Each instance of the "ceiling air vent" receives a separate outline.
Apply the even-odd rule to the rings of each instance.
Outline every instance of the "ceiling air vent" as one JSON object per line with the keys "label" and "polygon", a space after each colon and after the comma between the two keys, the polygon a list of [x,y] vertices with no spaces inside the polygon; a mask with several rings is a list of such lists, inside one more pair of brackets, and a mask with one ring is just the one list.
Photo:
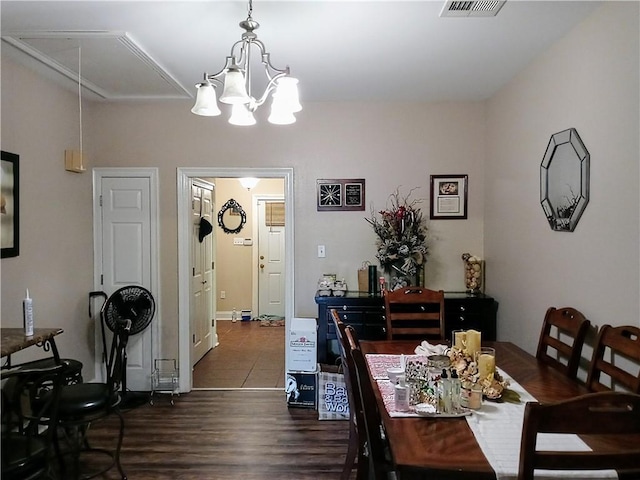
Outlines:
{"label": "ceiling air vent", "polygon": [[459,1],[447,0],[440,13],[440,17],[489,17],[496,16],[506,1],[507,0],[483,1]]}

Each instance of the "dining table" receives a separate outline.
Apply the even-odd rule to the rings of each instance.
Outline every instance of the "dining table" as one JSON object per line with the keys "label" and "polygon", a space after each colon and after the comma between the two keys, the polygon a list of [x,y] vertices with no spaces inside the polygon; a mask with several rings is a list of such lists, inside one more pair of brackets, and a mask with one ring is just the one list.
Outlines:
{"label": "dining table", "polygon": [[[477,437],[478,425],[491,431],[493,425],[487,419],[501,407],[499,403],[483,400],[481,408],[467,416],[454,418],[392,415],[389,411],[389,397],[382,392],[384,384],[380,383],[380,377],[373,374],[375,359],[402,355],[411,356],[420,342],[413,340],[389,340],[385,341],[361,341],[361,348],[366,359],[392,460],[402,480],[425,479],[451,479],[498,480],[517,477],[517,459],[519,451],[519,438],[512,434],[516,449],[510,461],[515,463],[515,470],[508,475],[494,469],[481,445],[487,444]],[[587,388],[582,384],[565,376],[557,370],[544,364],[523,349],[510,342],[483,342],[483,346],[495,347],[496,363],[499,370],[526,392],[524,402],[529,395],[539,402],[555,402],[588,393]],[[580,439],[590,448],[614,449],[625,447],[622,443],[618,444],[616,439],[582,435]],[[625,472],[610,471],[608,476],[595,478],[638,478],[637,475],[625,476]],[[494,434],[499,437],[505,428],[504,424],[496,421]],[[574,472],[570,472],[557,478],[588,478]],[[521,429],[521,425],[515,425],[516,433]]]}
{"label": "dining table", "polygon": [[45,352],[51,351],[53,357],[57,363],[61,362],[54,337],[64,332],[62,328],[38,328],[34,329],[34,335],[26,336],[23,328],[8,328],[2,327],[0,330],[0,343],[1,357],[7,359],[2,366],[3,369],[7,368],[11,368],[11,355],[22,350],[32,346],[37,346],[42,347]]}

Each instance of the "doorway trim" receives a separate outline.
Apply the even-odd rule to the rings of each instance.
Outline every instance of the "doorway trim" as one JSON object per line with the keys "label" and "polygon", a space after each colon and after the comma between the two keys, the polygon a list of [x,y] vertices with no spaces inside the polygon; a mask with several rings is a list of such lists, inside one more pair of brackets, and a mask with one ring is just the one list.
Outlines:
{"label": "doorway trim", "polygon": [[[294,254],[293,213],[294,209],[293,186],[293,167],[277,168],[190,167],[189,167],[177,168],[177,180],[178,278],[178,317],[179,335],[178,344],[179,368],[182,373],[179,379],[180,392],[185,393],[192,391],[192,367],[190,363],[190,330],[189,323],[190,313],[189,290],[188,286],[189,278],[189,219],[186,213],[189,209],[190,201],[189,178],[235,178],[246,177],[269,178],[282,178],[284,182],[285,216],[285,224],[289,226],[285,231],[285,255],[286,263],[285,270],[286,274],[285,283],[285,328],[289,328],[290,321],[293,316],[294,286]],[[285,347],[285,365],[288,353]]]}

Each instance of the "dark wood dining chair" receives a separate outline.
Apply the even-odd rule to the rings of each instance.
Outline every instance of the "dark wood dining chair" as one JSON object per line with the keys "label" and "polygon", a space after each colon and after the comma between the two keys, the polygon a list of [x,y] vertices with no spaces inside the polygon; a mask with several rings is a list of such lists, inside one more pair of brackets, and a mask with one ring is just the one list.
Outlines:
{"label": "dark wood dining chair", "polygon": [[[593,392],[604,391],[621,387],[635,393],[640,393],[640,328],[633,326],[623,326],[613,327],[609,325],[603,325],[599,330],[590,365],[587,378],[587,387]],[[629,364],[631,369],[636,370],[635,374],[623,368],[624,364]],[[605,384],[607,377],[610,382]]]}
{"label": "dark wood dining chair", "polygon": [[354,328],[344,324],[341,320],[337,311],[332,309],[331,314],[339,344],[339,348],[349,403],[349,440],[345,462],[341,476],[341,480],[348,480],[354,467],[357,467],[356,474],[356,480],[368,480],[368,459],[366,455],[366,437],[360,396],[354,367],[350,352],[351,347],[345,330]]}
{"label": "dark wood dining chair", "polygon": [[385,291],[384,300],[387,336],[388,340],[403,338],[428,338],[445,339],[444,294],[442,290],[437,291],[415,286],[410,286],[391,291]]}
{"label": "dark wood dining chair", "polygon": [[576,379],[583,346],[590,324],[583,314],[574,308],[568,307],[559,308],[551,307],[546,310],[537,350],[536,357],[541,361],[560,371],[569,378]]}
{"label": "dark wood dining chair", "polygon": [[3,386],[1,395],[2,405],[1,412],[2,422],[1,451],[1,475],[3,480],[33,480],[41,478],[52,478],[57,469],[55,459],[52,454],[56,429],[61,387],[66,378],[66,363],[52,363],[45,367],[34,368],[33,365],[23,364],[2,371]]}
{"label": "dark wood dining chair", "polygon": [[[525,405],[519,467],[518,480],[534,480],[534,469],[557,470],[596,470],[611,469],[622,470],[632,478],[640,478],[640,443],[636,440],[640,432],[640,395],[612,392],[600,392],[587,394],[564,401],[547,404],[530,402]],[[538,433],[590,435],[602,435],[629,436],[628,448],[624,450],[597,447],[590,451],[545,451],[537,449],[536,442]]]}
{"label": "dark wood dining chair", "polygon": [[388,480],[396,478],[389,452],[389,448],[383,430],[381,416],[377,404],[372,382],[369,374],[364,355],[358,346],[358,341],[353,329],[346,329],[346,336],[352,346],[357,347],[349,349],[356,375],[363,413],[368,455],[370,478],[377,480]]}

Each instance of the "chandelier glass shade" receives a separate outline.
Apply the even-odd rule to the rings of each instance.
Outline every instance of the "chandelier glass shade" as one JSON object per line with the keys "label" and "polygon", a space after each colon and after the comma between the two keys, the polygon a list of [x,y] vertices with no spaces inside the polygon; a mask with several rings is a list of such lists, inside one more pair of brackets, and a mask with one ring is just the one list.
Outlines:
{"label": "chandelier glass shade", "polygon": [[[302,110],[298,90],[298,80],[290,76],[289,66],[279,70],[271,64],[270,56],[265,47],[254,32],[260,25],[252,19],[252,0],[249,0],[247,19],[239,23],[240,27],[245,30],[241,39],[232,46],[230,56],[226,56],[225,68],[214,74],[205,73],[203,82],[196,85],[197,89],[196,101],[191,111],[195,114],[205,116],[217,116],[221,114],[216,97],[216,88],[223,89],[218,100],[222,103],[231,105],[231,115],[228,123],[244,126],[256,124],[254,112],[272,96],[271,111],[267,121],[280,125],[292,124],[297,120],[293,114]],[[264,70],[267,82],[261,95],[257,96],[252,95],[252,68],[260,68],[260,65]],[[252,65],[251,58],[256,49],[260,56],[260,63]]]}

